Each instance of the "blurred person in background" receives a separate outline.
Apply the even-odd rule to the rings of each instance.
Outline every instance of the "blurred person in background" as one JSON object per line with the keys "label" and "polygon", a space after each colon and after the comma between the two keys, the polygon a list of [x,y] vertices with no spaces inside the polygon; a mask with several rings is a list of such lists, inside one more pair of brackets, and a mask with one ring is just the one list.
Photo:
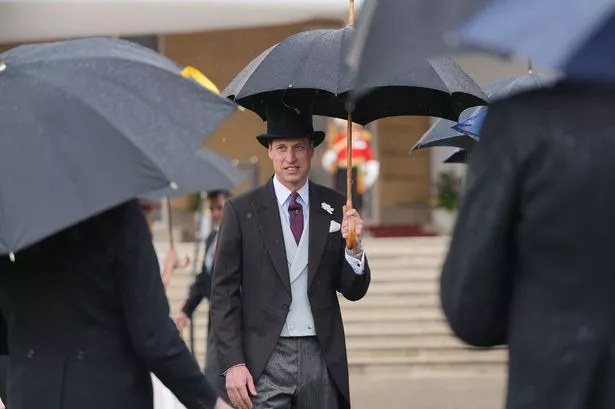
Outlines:
{"label": "blurred person in background", "polygon": [[[210,298],[214,259],[216,249],[218,233],[223,214],[223,210],[227,199],[231,197],[230,191],[223,190],[209,191],[207,196],[209,209],[211,216],[213,228],[205,240],[205,254],[201,271],[196,277],[194,283],[190,286],[189,294],[181,310],[176,318],[176,324],[181,331],[186,327],[194,312],[203,299],[208,299]],[[207,343],[205,365],[205,372],[209,381],[217,388],[219,393],[224,396],[226,392],[224,385],[224,379],[218,374],[220,373],[217,362],[217,354],[214,342],[213,332],[211,330],[211,314],[209,311],[207,333]]]}

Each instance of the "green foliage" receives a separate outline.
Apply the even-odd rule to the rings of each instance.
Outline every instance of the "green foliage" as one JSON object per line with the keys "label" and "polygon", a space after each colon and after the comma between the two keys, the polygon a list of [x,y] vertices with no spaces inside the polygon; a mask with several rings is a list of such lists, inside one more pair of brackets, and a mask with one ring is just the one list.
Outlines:
{"label": "green foliage", "polygon": [[437,192],[437,200],[436,207],[441,208],[449,212],[453,212],[457,209],[460,195],[461,185],[461,179],[452,171],[444,171],[439,173],[436,186]]}

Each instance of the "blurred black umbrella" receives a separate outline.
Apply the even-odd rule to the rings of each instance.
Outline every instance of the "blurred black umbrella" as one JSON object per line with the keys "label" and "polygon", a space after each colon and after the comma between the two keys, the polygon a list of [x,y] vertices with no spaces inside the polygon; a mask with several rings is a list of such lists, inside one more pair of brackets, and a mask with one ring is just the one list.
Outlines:
{"label": "blurred black umbrella", "polygon": [[170,185],[177,187],[175,179],[181,175],[183,162],[193,157],[200,144],[235,108],[234,104],[181,75],[181,67],[149,49],[118,39],[92,38],[45,44],[21,46],[0,55],[0,199],[0,255],[11,254],[88,217],[125,201]]}
{"label": "blurred black umbrella", "polygon": [[169,196],[175,197],[182,196],[194,193],[215,190],[230,190],[242,183],[246,178],[245,173],[240,170],[231,162],[222,156],[212,151],[201,149],[182,164],[178,174],[174,180],[177,184],[179,188],[175,189],[169,187],[141,196],[152,201],[156,201]]}

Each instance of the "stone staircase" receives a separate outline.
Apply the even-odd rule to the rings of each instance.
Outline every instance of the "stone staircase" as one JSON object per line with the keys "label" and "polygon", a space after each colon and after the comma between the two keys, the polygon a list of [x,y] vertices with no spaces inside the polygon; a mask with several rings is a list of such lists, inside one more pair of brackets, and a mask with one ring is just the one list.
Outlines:
{"label": "stone staircase", "polygon": [[[351,374],[398,374],[402,375],[425,374],[502,374],[505,370],[507,359],[506,349],[480,350],[467,347],[451,335],[439,306],[438,279],[440,268],[448,246],[448,237],[423,237],[419,238],[391,238],[365,239],[364,243],[372,271],[372,283],[369,292],[362,301],[350,302],[340,297],[346,333],[349,363]],[[187,294],[187,289],[192,280],[191,271],[178,271],[172,280],[168,293],[173,315],[177,313]],[[204,362],[205,344],[204,338],[207,326],[207,307],[204,302],[195,313],[195,352],[200,364]],[[179,246],[180,255],[193,253],[195,245],[184,243]],[[163,255],[168,245],[161,243],[156,246]],[[183,334],[188,341],[189,331]]]}

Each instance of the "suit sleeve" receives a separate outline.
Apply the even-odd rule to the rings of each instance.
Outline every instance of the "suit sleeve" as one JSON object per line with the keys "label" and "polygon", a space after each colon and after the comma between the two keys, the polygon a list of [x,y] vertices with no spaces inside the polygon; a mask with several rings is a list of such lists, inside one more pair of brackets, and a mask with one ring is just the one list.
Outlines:
{"label": "suit sleeve", "polygon": [[204,297],[205,298],[210,297],[211,285],[211,279],[210,275],[206,270],[204,265],[202,270],[195,278],[194,282],[190,288],[188,297],[181,310],[190,318]]}
{"label": "suit sleeve", "polygon": [[128,205],[117,227],[117,242],[122,244],[117,250],[116,280],[126,322],[134,349],[152,371],[186,407],[213,408],[217,396],[206,380],[194,358],[186,346],[169,315],[169,309],[160,274],[158,261],[144,216],[136,203]]}
{"label": "suit sleeve", "polygon": [[521,166],[514,152],[519,145],[514,143],[514,134],[509,134],[510,130],[515,128],[498,109],[503,107],[494,105],[490,110],[482,129],[481,142],[477,144],[470,160],[467,181],[467,188],[461,204],[449,251],[443,266],[440,285],[441,303],[447,319],[454,333],[462,340],[474,346],[487,347],[505,344],[507,336],[509,295],[511,278],[512,247],[514,242],[514,224],[516,220],[517,204]]}
{"label": "suit sleeve", "polygon": [[359,275],[354,270],[352,266],[346,261],[345,254],[345,249],[342,249],[342,253],[341,257],[342,263],[338,288],[338,291],[347,299],[351,301],[358,301],[364,297],[369,287],[371,279],[371,274],[369,265],[366,254],[364,256],[364,266],[363,273]]}
{"label": "suit sleeve", "polygon": [[242,268],[242,246],[241,229],[237,212],[232,200],[226,202],[220,228],[216,253],[214,261],[213,283],[210,301],[212,328],[215,342],[217,346],[219,367],[221,373],[236,365],[245,363],[243,354],[241,329],[242,325],[241,296]]}

